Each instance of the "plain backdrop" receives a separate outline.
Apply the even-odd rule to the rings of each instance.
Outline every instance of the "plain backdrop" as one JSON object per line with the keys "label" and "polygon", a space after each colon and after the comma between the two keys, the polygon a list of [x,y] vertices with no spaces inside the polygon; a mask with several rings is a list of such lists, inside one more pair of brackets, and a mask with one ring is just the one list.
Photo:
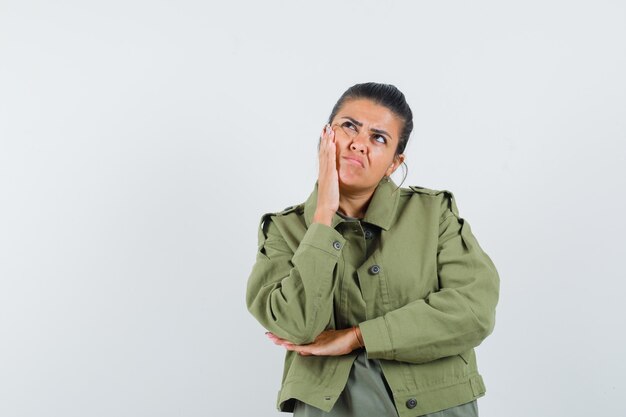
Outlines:
{"label": "plain backdrop", "polygon": [[[246,310],[245,289],[257,247],[257,229],[261,215],[305,201],[317,178],[317,139],[334,103],[348,86],[367,80],[394,84],[404,92],[415,116],[415,128],[406,151],[408,174],[403,184],[453,191],[460,211],[499,270],[502,282],[495,332],[477,348],[479,368],[487,384],[487,395],[479,400],[481,417],[620,415],[623,411],[626,366],[625,305],[626,119],[626,4],[618,1],[456,1],[434,2],[342,1],[332,2],[258,1],[236,2],[184,1],[0,1],[0,417],[288,416],[275,410],[285,352],[265,338],[264,330]],[[401,168],[392,177],[399,184],[403,176]]]}

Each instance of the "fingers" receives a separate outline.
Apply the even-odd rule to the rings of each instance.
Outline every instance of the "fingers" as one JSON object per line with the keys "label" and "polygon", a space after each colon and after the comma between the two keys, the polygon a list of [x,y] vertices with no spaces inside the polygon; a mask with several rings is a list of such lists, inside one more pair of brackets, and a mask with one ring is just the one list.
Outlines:
{"label": "fingers", "polygon": [[270,332],[265,333],[271,341],[275,344],[283,347],[291,351],[295,351],[300,354],[304,356],[314,355],[313,350],[313,345],[297,345],[286,340],[278,337]]}
{"label": "fingers", "polygon": [[334,178],[336,169],[336,146],[335,133],[332,127],[328,123],[324,128],[321,139],[319,155],[319,161],[320,175],[323,179]]}
{"label": "fingers", "polygon": [[325,151],[335,150],[335,133],[333,129],[330,124],[326,124],[323,129],[321,137],[320,151],[324,150]]}
{"label": "fingers", "polygon": [[334,140],[334,133],[335,133],[333,128],[330,124],[326,124],[324,129],[327,137],[332,140]]}
{"label": "fingers", "polygon": [[295,346],[298,346],[284,339],[280,338],[276,336],[272,333],[271,332],[267,332],[266,334],[271,341],[275,344],[279,346],[282,346],[290,350]]}
{"label": "fingers", "polygon": [[[285,349],[296,352],[302,356],[319,355],[339,355],[351,352],[353,349],[348,346],[352,341],[353,333],[351,329],[345,329],[343,330],[326,330],[319,334],[312,343],[301,345],[295,344],[285,339],[279,337],[270,332],[266,333],[269,339],[273,341],[276,345],[283,346]],[[346,334],[350,342],[346,342]]]}
{"label": "fingers", "polygon": [[334,131],[330,125],[331,124],[325,124],[322,131],[322,138],[327,138],[334,134]]}

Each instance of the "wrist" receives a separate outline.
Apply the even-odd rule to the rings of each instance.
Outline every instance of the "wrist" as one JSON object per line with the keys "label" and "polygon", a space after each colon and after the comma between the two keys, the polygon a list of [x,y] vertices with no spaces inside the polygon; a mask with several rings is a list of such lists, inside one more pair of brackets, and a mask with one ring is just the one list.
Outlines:
{"label": "wrist", "polygon": [[321,223],[326,225],[329,226],[332,224],[332,220],[334,213],[330,211],[326,210],[322,211],[321,210],[317,210],[314,215],[313,218],[312,222],[317,223]]}
{"label": "wrist", "polygon": [[360,328],[357,326],[353,326],[352,329],[355,339],[355,345],[356,343],[355,349],[358,348],[363,348],[364,344],[362,336],[360,332]]}

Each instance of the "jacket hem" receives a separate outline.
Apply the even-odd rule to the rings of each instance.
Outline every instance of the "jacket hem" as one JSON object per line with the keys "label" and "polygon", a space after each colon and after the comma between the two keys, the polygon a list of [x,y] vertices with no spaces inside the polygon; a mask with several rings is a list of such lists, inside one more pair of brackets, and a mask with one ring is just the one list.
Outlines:
{"label": "jacket hem", "polygon": [[[465,381],[452,385],[442,387],[432,390],[410,393],[394,394],[394,401],[397,410],[400,417],[414,417],[443,410],[448,408],[457,406],[472,401],[485,395],[486,391],[484,383],[481,375],[476,374],[471,376]],[[408,407],[409,402],[411,405],[416,404],[413,409]]]}
{"label": "jacket hem", "polygon": [[[457,406],[472,401],[485,395],[486,391],[482,376],[478,374],[473,374],[463,381],[452,385],[447,385],[434,389],[409,392],[394,393],[393,401],[400,417],[415,417]],[[326,412],[330,412],[345,387],[335,387],[335,389],[311,390],[310,385],[304,381],[292,381],[278,392],[276,409],[281,412],[293,412],[296,399],[305,402]],[[415,405],[409,409],[408,404]]]}

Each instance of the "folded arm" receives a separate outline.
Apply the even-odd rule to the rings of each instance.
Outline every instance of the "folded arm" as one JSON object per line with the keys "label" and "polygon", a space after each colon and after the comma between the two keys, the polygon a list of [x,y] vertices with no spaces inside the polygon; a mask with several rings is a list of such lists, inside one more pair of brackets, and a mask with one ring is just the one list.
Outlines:
{"label": "folded arm", "polygon": [[479,345],[493,330],[495,323],[495,309],[499,295],[499,275],[491,259],[482,249],[471,231],[469,223],[459,216],[451,193],[447,192],[443,199],[440,221],[437,261],[438,268],[439,290],[432,293],[424,299],[419,299],[379,317],[363,322],[359,325],[369,357],[418,363],[426,362],[464,352]]}
{"label": "folded arm", "polygon": [[333,292],[335,283],[334,272],[346,240],[335,228],[319,223],[311,223],[295,252],[288,245],[270,217],[267,221],[261,220],[257,257],[248,280],[246,296],[247,308],[263,327],[279,337],[296,344],[311,343],[330,323],[333,305]]}

